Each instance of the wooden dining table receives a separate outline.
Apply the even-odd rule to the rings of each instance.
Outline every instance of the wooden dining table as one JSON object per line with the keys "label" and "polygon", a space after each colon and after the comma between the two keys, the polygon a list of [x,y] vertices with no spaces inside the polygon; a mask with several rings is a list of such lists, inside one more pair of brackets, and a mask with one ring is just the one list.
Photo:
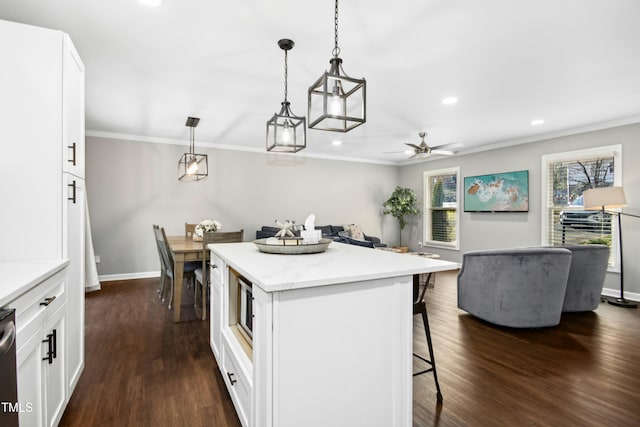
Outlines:
{"label": "wooden dining table", "polygon": [[[174,319],[174,323],[180,322],[181,312],[182,287],[184,272],[184,263],[192,261],[202,261],[203,257],[203,243],[192,239],[193,238],[182,235],[180,236],[168,236],[167,238],[173,261],[174,281],[173,291]],[[204,256],[208,258],[208,250]]]}

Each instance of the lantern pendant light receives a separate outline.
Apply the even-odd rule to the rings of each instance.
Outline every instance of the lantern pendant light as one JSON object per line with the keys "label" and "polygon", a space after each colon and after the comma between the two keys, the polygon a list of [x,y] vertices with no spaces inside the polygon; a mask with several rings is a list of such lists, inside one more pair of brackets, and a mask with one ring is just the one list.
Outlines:
{"label": "lantern pendant light", "polygon": [[190,127],[190,143],[189,152],[182,155],[178,163],[178,180],[187,182],[192,181],[199,181],[206,178],[208,175],[208,154],[195,154],[195,137],[194,139],[195,127],[198,125],[200,118],[188,117],[186,122],[186,126]]}
{"label": "lantern pendant light", "polygon": [[272,118],[267,121],[266,126],[266,150],[271,152],[290,153],[295,153],[306,148],[306,118],[297,116],[291,111],[290,104],[287,99],[288,91],[287,85],[288,71],[288,51],[292,49],[294,45],[294,41],[287,39],[282,39],[277,42],[279,46],[284,52],[285,75],[284,94],[284,100],[281,104],[281,109],[279,113],[275,113]]}
{"label": "lantern pendant light", "polygon": [[336,0],[334,20],[335,44],[332,52],[333,56],[330,61],[330,69],[323,74],[308,90],[308,106],[309,128],[340,132],[346,132],[366,122],[366,82],[364,78],[356,79],[348,76],[343,70],[341,57],[339,59],[340,49],[338,45],[338,0]]}

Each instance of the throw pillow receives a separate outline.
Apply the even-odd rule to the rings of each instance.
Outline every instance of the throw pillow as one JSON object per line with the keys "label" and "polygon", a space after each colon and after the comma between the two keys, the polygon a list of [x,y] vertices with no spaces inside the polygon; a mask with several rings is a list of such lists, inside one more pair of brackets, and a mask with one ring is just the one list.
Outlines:
{"label": "throw pillow", "polygon": [[365,240],[364,238],[364,234],[362,229],[361,226],[355,224],[351,224],[350,226],[349,224],[350,237],[351,237],[358,240]]}

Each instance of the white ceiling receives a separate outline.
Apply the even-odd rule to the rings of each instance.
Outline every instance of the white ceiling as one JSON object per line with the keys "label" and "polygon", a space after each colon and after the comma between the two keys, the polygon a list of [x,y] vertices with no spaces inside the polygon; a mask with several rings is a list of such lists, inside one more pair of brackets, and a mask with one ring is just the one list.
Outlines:
{"label": "white ceiling", "polygon": [[[640,121],[640,0],[343,0],[339,8],[339,44],[346,74],[367,80],[367,123],[346,134],[307,130],[307,149],[297,155],[336,156],[378,162],[404,162],[404,142],[419,143],[418,131],[428,131],[427,142],[433,146],[456,143],[460,153],[478,150],[481,146],[524,142],[576,131]],[[265,123],[279,108],[284,96],[284,57],[276,42],[287,37],[296,43],[289,55],[289,99],[295,114],[306,115],[307,89],[327,68],[333,46],[334,1],[254,0],[217,1],[205,0],[165,0],[159,8],[144,7],[136,0],[1,0],[0,18],[57,29],[69,33],[86,66],[86,125],[89,135],[140,137],[157,142],[188,142],[187,115],[202,118],[195,134],[196,144],[265,151]],[[442,98],[455,95],[460,101],[454,105],[442,105]],[[544,125],[531,126],[532,119],[545,119]],[[342,146],[331,145],[334,139],[341,139]]]}

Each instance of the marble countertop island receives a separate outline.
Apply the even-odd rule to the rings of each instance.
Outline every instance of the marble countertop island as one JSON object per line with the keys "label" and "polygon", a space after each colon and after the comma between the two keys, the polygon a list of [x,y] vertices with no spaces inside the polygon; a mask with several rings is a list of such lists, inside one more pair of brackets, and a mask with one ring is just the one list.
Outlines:
{"label": "marble countertop island", "polygon": [[371,249],[337,242],[333,242],[325,252],[316,254],[282,255],[263,253],[251,242],[237,243],[213,244],[208,247],[227,261],[230,266],[267,292],[273,292],[377,279],[410,275],[422,273],[452,270],[459,268],[457,263],[411,255]]}

